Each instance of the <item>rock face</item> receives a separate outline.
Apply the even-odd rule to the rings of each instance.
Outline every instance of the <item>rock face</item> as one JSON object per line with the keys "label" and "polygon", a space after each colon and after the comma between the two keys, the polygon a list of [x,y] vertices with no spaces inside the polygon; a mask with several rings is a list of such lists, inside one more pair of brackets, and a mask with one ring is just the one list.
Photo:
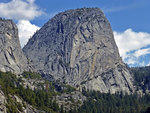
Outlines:
{"label": "rock face", "polygon": [[0,113],[7,113],[6,110],[6,105],[7,101],[5,96],[1,89],[1,85],[0,88]]}
{"label": "rock face", "polygon": [[25,70],[29,71],[30,69],[30,65],[29,67],[27,59],[24,55],[21,49],[21,48],[18,35],[18,31],[17,27],[13,22],[12,20],[6,20],[0,19],[0,71],[7,72],[5,71],[10,71],[16,73],[20,73],[24,71]]}
{"label": "rock face", "polygon": [[133,83],[133,79],[126,65],[122,61],[119,55],[117,46],[116,45],[111,27],[108,21],[101,10],[97,8],[83,8],[81,9],[71,10],[60,13],[51,19],[38,31],[34,35],[23,49],[24,53],[26,54],[28,58],[32,60],[37,70],[47,76],[51,76],[55,79],[69,84],[75,87],[79,87],[81,89],[84,87],[91,90],[96,90],[107,93],[108,92],[114,93],[120,91],[130,93],[134,91]]}
{"label": "rock face", "polygon": [[59,105],[61,108],[61,105],[63,105],[65,110],[68,111],[72,109],[78,108],[78,107],[82,106],[84,102],[87,98],[86,97],[82,95],[82,93],[78,91],[73,91],[75,92],[71,92],[71,94],[64,93],[60,95],[58,95],[55,97],[56,101]]}

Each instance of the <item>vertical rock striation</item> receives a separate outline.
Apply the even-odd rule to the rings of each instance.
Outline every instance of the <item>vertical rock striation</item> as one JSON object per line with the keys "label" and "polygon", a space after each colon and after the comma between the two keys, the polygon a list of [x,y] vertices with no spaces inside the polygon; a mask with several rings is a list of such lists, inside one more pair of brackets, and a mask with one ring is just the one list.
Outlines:
{"label": "vertical rock striation", "polygon": [[96,90],[107,93],[108,92],[114,93],[120,91],[130,93],[134,91],[132,73],[131,75],[126,65],[122,61],[118,52],[118,49],[116,45],[111,27],[108,21],[101,10],[98,8],[81,8],[83,9],[70,10],[60,13],[55,16],[51,19],[38,31],[34,35],[23,49],[24,53],[26,54],[28,58],[32,60],[37,70],[47,76],[51,76],[55,79],[69,84],[75,87],[82,88],[84,87],[91,90]]}
{"label": "vertical rock striation", "polygon": [[18,31],[17,27],[13,22],[12,20],[8,20],[0,19],[0,71],[7,72],[5,71],[10,71],[18,74],[19,73],[20,73],[26,70],[27,71],[31,70],[31,68],[28,64],[28,60],[27,59],[24,55],[23,50],[22,52],[21,48],[18,35]]}

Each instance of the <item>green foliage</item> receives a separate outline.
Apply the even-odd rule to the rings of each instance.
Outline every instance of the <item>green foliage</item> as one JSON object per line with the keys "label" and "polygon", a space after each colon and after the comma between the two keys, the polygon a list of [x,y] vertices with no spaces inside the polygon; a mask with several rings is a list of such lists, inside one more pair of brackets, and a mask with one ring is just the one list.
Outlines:
{"label": "green foliage", "polygon": [[135,84],[139,87],[143,89],[144,91],[148,89],[149,91],[150,89],[150,66],[145,66],[147,67],[139,67],[131,68],[132,73],[133,71],[134,76]]}
{"label": "green foliage", "polygon": [[12,94],[12,95],[16,93],[17,92],[17,88],[16,90],[15,85],[19,84],[18,83],[16,78],[15,75],[9,72],[3,73],[4,72],[0,72],[0,84],[2,89],[4,93],[4,94],[9,95],[7,94]]}
{"label": "green foliage", "polygon": [[83,91],[83,94],[88,98],[86,102],[79,108],[78,112],[81,113],[144,113],[144,112],[150,105],[150,95],[146,95],[142,97],[138,97],[136,94],[132,95],[114,94],[107,94],[94,91],[89,92]]}
{"label": "green foliage", "polygon": [[26,71],[21,74],[26,78],[35,79],[40,79],[41,77],[41,75],[37,73],[33,72],[28,72]]}
{"label": "green foliage", "polygon": [[[70,93],[76,90],[72,87],[71,86],[57,83],[53,83],[48,81],[44,81],[46,82],[38,85],[43,85],[43,89],[37,89],[33,90],[29,89],[29,87],[25,88],[19,83],[23,81],[19,78],[15,78],[17,77],[13,74],[9,72],[4,73],[0,71],[0,85],[1,89],[4,93],[7,98],[7,105],[6,103],[7,111],[9,113],[17,113],[18,111],[22,112],[23,110],[23,106],[26,107],[25,103],[23,102],[22,104],[15,101],[11,96],[16,95],[23,100],[34,107],[40,110],[46,111],[48,113],[145,113],[144,111],[148,112],[149,111],[148,107],[150,107],[150,95],[145,95],[142,97],[137,96],[136,94],[132,95],[114,94],[106,94],[95,91],[91,91],[91,92],[83,90],[83,95],[87,96],[87,101],[85,101],[83,105],[78,109],[79,108],[73,108],[69,111],[68,112],[64,111],[63,106],[59,107],[56,101],[54,98],[57,94],[66,93]],[[139,68],[137,69],[132,69],[133,72],[136,79],[136,84],[145,88],[145,89],[148,88],[149,80],[150,75],[149,74],[150,71],[149,68]],[[27,78],[33,78],[31,79],[41,78],[41,76],[35,73],[25,72],[24,71],[23,76]],[[56,84],[61,87],[61,90],[56,92],[56,87],[55,89]],[[146,85],[140,85],[143,81]]]}
{"label": "green foliage", "polygon": [[63,85],[64,89],[60,92],[63,93],[71,93],[72,92],[77,90],[75,88],[70,86],[71,85]]}
{"label": "green foliage", "polygon": [[21,104],[15,101],[11,98],[9,97],[11,96],[8,96],[7,101],[6,108],[7,106],[7,113],[17,113],[19,109],[20,113],[21,112],[23,111],[22,106]]}
{"label": "green foliage", "polygon": [[[6,103],[7,111],[9,113],[17,113],[18,111],[22,112],[22,107],[24,106],[25,108],[25,104],[22,105],[11,98],[11,95],[16,95],[21,98],[26,102],[36,108],[40,110],[47,111],[45,112],[52,113],[56,113],[61,111],[62,112],[62,108],[60,111],[60,109],[57,103],[53,100],[53,96],[56,96],[55,90],[54,92],[54,86],[52,86],[52,84],[51,82],[47,82],[44,84],[48,84],[49,88],[53,87],[52,89],[46,91],[45,89],[40,90],[36,90],[36,88],[34,91],[28,88],[27,86],[26,90],[19,82],[20,82],[19,78],[18,80],[15,75],[9,72],[6,73],[0,72],[0,85],[2,90],[7,98],[7,105]],[[33,74],[30,74],[26,72],[28,74],[27,76],[31,78],[37,78],[37,75]],[[25,73],[24,74],[26,77]]]}

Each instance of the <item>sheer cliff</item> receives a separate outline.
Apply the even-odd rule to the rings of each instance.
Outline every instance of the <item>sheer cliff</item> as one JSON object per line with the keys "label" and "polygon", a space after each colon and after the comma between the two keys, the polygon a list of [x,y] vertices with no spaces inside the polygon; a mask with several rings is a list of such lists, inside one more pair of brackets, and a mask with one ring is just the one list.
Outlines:
{"label": "sheer cliff", "polygon": [[0,71],[7,72],[5,71],[9,71],[19,74],[17,73],[21,73],[26,70],[27,71],[31,70],[31,66],[29,66],[27,58],[25,57],[23,51],[22,52],[21,48],[18,35],[18,31],[17,27],[13,21],[12,20],[8,20],[0,19]]}
{"label": "sheer cliff", "polygon": [[109,92],[113,93],[122,91],[125,92],[130,93],[134,91],[133,81],[133,77],[128,68],[122,61],[119,54],[118,49],[115,42],[112,30],[110,24],[104,15],[102,11],[98,8],[80,8],[82,9],[69,10],[58,14],[51,19],[38,31],[34,35],[23,49],[23,50],[26,55],[32,62],[37,70],[44,75],[48,77],[51,77],[62,82],[69,84],[80,89],[84,88],[91,90],[97,90],[105,93]]}

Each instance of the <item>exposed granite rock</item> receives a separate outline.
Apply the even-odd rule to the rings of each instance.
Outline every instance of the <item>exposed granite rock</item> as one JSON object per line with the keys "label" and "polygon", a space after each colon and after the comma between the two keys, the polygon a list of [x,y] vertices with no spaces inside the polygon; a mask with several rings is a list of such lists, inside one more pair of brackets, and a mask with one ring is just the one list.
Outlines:
{"label": "exposed granite rock", "polygon": [[120,91],[130,93],[134,91],[133,78],[129,71],[127,67],[122,61],[119,55],[118,49],[116,45],[111,27],[108,21],[101,10],[98,8],[83,8],[81,9],[71,10],[63,12],[58,14],[47,22],[40,30],[36,32],[23,49],[24,53],[26,54],[29,59],[31,59],[35,66],[38,71],[47,76],[51,76],[55,79],[64,82],[80,89],[84,88],[92,90],[98,90],[105,93],[109,92],[114,93]]}
{"label": "exposed granite rock", "polygon": [[[20,104],[20,108],[18,110],[17,108],[17,113],[47,113],[45,111],[39,110],[30,105],[21,98],[16,95],[10,95],[12,94],[7,95],[6,96],[2,90],[1,85],[0,87],[0,113],[7,113],[7,109],[8,105],[7,107],[8,101],[8,95],[12,100],[13,104],[17,102],[18,103]],[[22,111],[19,110],[22,109]]]}
{"label": "exposed granite rock", "polygon": [[34,89],[38,89],[41,90],[42,88],[43,87],[38,84],[44,84],[45,83],[45,79],[44,81],[41,77],[41,79],[37,79],[25,78],[21,75],[19,75],[18,78],[21,79],[22,82],[19,83],[25,88],[29,87],[29,89],[34,90]]}
{"label": "exposed granite rock", "polygon": [[55,99],[56,99],[56,101],[59,105],[60,108],[62,104],[64,106],[64,110],[68,111],[72,109],[76,109],[81,106],[83,105],[83,103],[86,99],[85,95],[84,97],[82,93],[78,91],[74,91],[74,92],[69,93],[71,94],[64,93],[60,95],[57,95]]}
{"label": "exposed granite rock", "polygon": [[[15,95],[11,96],[13,95],[9,95],[14,102],[16,102],[20,103],[21,106],[23,111],[19,111],[18,109],[18,113],[46,113],[43,111],[41,111],[34,108],[30,105],[25,102],[17,96]],[[6,109],[7,100],[7,96],[6,98],[2,90],[1,89],[0,87],[0,113],[7,113],[7,107]],[[26,106],[27,107],[23,107],[23,102]]]}
{"label": "exposed granite rock", "polygon": [[19,107],[22,107],[22,111],[21,112],[18,108],[17,110],[17,113],[46,113],[44,111],[38,110],[24,101],[22,99],[15,95],[9,95],[10,97],[13,101],[14,102],[16,102],[20,104],[21,106]]}
{"label": "exposed granite rock", "polygon": [[26,57],[24,55],[21,49],[21,48],[18,35],[18,31],[17,27],[13,21],[11,20],[6,20],[0,19],[0,71],[7,72],[5,71],[10,71],[16,73],[20,73],[26,70],[27,71],[31,70],[31,66],[28,65],[28,61]]}
{"label": "exposed granite rock", "polygon": [[6,110],[6,106],[5,106],[7,102],[4,94],[1,89],[1,85],[0,87],[0,113],[7,113]]}

